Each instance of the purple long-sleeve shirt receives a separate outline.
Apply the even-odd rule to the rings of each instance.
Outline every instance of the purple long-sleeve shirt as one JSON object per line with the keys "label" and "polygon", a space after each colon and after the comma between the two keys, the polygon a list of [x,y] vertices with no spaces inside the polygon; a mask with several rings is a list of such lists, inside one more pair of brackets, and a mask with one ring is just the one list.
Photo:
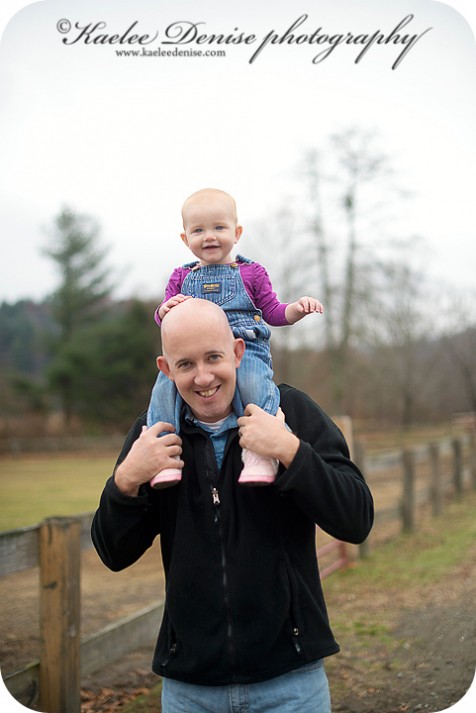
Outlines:
{"label": "purple long-sleeve shirt", "polygon": [[[268,274],[264,267],[257,262],[247,263],[238,261],[238,265],[245,289],[253,303],[262,313],[264,319],[270,326],[285,326],[289,324],[285,316],[285,310],[288,303],[280,303],[274,291]],[[167,285],[163,302],[180,293],[184,279],[191,270],[191,267],[177,267],[173,271]],[[156,322],[160,325],[161,321],[158,314],[158,308],[155,315]]]}

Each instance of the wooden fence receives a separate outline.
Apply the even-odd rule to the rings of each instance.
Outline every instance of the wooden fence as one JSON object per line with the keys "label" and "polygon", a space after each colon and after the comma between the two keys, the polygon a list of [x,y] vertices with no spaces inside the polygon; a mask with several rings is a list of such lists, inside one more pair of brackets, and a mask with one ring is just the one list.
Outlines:
{"label": "wooden fence", "polygon": [[91,547],[90,529],[93,514],[89,513],[81,516],[47,519],[37,526],[0,533],[0,578],[38,565],[40,572],[40,659],[21,669],[3,676],[6,687],[15,699],[27,706],[38,704],[39,710],[49,713],[80,713],[80,682],[82,678],[101,669],[140,646],[154,643],[162,615],[163,603],[159,602],[80,640],[80,552]]}
{"label": "wooden fence", "polygon": [[[39,710],[49,713],[80,713],[80,683],[82,678],[104,667],[138,647],[154,643],[163,611],[161,602],[106,627],[96,634],[80,639],[80,551],[92,546],[90,537],[91,513],[83,516],[47,519],[38,526],[0,533],[0,577],[40,565],[40,659],[19,671],[4,675],[5,685],[15,699],[27,706],[38,704]],[[370,483],[387,482],[399,489],[398,503],[376,510],[376,524],[399,517],[402,531],[412,531],[416,525],[416,511],[419,504],[431,502],[433,515],[441,514],[445,493],[460,497],[467,488],[476,489],[476,453],[474,433],[463,437],[366,458],[363,449],[356,444],[354,456]],[[338,558],[321,569],[321,577],[326,576],[348,562],[344,544],[333,540],[318,549],[320,559],[333,550],[338,550]],[[427,471],[422,487],[417,472],[422,463]],[[360,549],[361,556],[368,555],[368,546],[365,542]]]}
{"label": "wooden fence", "polygon": [[391,486],[391,504],[376,504],[375,525],[399,518],[403,532],[412,532],[416,527],[416,515],[418,507],[425,504],[430,504],[433,516],[439,515],[442,511],[444,495],[448,493],[457,497],[461,496],[466,488],[476,489],[476,434],[470,433],[457,438],[445,438],[427,444],[367,457],[361,445],[357,444],[355,459],[365,476],[372,490],[376,492],[384,486]]}

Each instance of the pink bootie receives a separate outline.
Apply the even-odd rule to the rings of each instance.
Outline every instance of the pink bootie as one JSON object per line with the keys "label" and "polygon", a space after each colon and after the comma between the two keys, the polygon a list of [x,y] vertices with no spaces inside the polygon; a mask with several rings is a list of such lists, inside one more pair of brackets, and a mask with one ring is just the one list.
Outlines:
{"label": "pink bootie", "polygon": [[153,488],[158,489],[164,489],[173,486],[177,484],[181,481],[182,477],[182,470],[178,468],[165,468],[158,473],[150,480],[150,484]]}
{"label": "pink bootie", "polygon": [[243,449],[242,454],[242,458],[244,465],[243,469],[238,480],[239,484],[254,486],[261,486],[268,485],[274,482],[279,464],[277,460],[261,456],[254,452],[247,449]]}

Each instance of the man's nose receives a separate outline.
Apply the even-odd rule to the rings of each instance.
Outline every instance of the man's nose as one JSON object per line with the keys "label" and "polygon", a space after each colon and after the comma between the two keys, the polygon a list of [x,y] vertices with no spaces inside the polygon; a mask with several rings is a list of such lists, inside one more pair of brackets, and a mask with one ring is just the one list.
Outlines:
{"label": "man's nose", "polygon": [[208,365],[204,364],[202,365],[197,365],[195,377],[195,383],[200,386],[207,386],[213,382],[214,376]]}

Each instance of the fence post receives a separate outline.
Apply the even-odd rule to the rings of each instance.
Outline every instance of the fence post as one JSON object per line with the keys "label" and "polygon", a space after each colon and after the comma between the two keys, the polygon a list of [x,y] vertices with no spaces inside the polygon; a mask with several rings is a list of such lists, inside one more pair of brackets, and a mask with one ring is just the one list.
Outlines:
{"label": "fence post", "polygon": [[469,464],[471,479],[472,488],[476,490],[476,434],[474,431],[469,434]]}
{"label": "fence post", "polygon": [[332,421],[336,424],[343,434],[349,449],[350,457],[353,458],[354,452],[353,426],[351,417],[347,415],[334,416]]}
{"label": "fence post", "polygon": [[403,463],[403,482],[402,505],[402,526],[404,532],[413,532],[415,525],[415,472],[414,453],[410,450],[404,450],[402,455]]}
{"label": "fence post", "polygon": [[[332,419],[337,426],[341,431],[346,441],[351,459],[353,458],[354,450],[353,429],[353,425],[351,417],[347,415],[342,415],[340,416],[333,416]],[[341,548],[342,556],[347,560],[347,547],[346,543],[342,543]]]}
{"label": "fence post", "polygon": [[429,444],[429,450],[431,470],[431,490],[432,512],[434,516],[440,515],[442,511],[443,499],[440,462],[440,450],[438,442],[434,442]]}
{"label": "fence post", "polygon": [[80,713],[80,539],[81,529],[79,520],[72,518],[50,518],[41,523],[39,533],[40,591],[40,700],[39,709],[47,713]]}
{"label": "fence post", "polygon": [[452,442],[454,458],[454,474],[453,476],[455,491],[458,496],[462,494],[463,490],[463,478],[462,455],[462,445],[459,439],[455,438]]}
{"label": "fence post", "polygon": [[[364,476],[365,478],[365,467],[366,455],[365,448],[364,444],[360,441],[354,441],[354,459],[355,463]],[[364,559],[370,555],[369,539],[368,538],[359,544],[359,558]]]}

